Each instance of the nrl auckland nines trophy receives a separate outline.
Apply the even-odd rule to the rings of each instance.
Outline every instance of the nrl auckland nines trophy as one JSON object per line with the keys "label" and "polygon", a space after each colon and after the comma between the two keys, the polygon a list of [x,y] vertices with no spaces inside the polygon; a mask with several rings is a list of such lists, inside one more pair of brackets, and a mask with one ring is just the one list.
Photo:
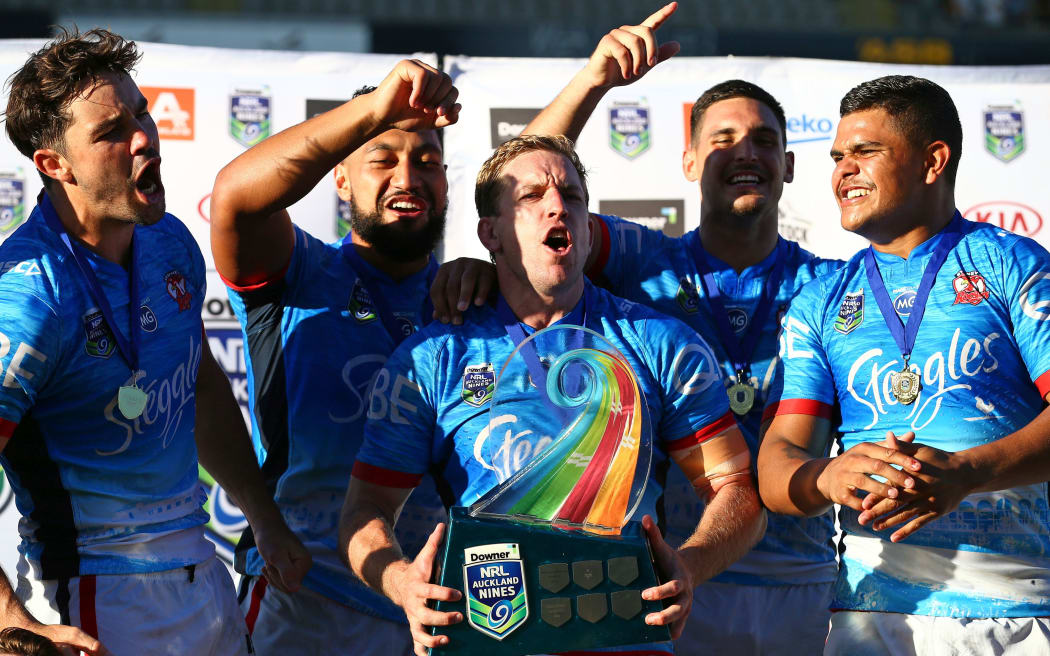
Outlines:
{"label": "nrl auckland nines trophy", "polygon": [[435,654],[487,654],[511,656],[669,640],[668,628],[645,625],[645,614],[663,609],[660,601],[642,601],[641,590],[658,584],[647,541],[639,521],[629,521],[642,500],[652,457],[652,440],[648,410],[633,370],[620,352],[596,332],[577,326],[551,326],[521,341],[494,381],[475,381],[494,385],[488,426],[475,442],[475,452],[486,465],[494,487],[468,508],[453,507],[438,583],[464,592],[461,602],[438,602],[438,610],[463,612],[466,622],[436,629],[449,637],[449,645],[431,650]]}

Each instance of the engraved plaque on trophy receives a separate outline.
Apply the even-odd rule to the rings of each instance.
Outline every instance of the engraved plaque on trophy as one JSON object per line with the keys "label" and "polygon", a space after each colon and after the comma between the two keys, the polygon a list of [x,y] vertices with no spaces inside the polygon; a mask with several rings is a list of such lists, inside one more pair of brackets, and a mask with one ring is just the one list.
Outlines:
{"label": "engraved plaque on trophy", "polygon": [[449,645],[431,650],[433,654],[485,654],[513,656],[589,649],[669,640],[668,628],[646,625],[645,615],[663,609],[662,602],[641,600],[641,590],[659,584],[641,522],[630,520],[642,501],[650,470],[652,442],[649,413],[634,371],[620,352],[602,336],[584,327],[556,325],[537,332],[522,341],[499,371],[492,397],[488,424],[473,447],[492,484],[469,508],[453,507],[437,582],[463,592],[462,601],[436,604],[439,611],[462,611],[464,622],[432,631],[449,636]]}

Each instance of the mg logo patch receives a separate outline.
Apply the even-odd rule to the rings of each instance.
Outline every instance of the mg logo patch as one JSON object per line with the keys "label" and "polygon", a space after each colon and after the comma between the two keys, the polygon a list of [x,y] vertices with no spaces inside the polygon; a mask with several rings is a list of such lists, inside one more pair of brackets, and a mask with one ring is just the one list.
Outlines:
{"label": "mg logo patch", "polygon": [[1012,106],[993,106],[987,108],[984,113],[985,141],[986,150],[994,156],[1004,162],[1010,162],[1022,153],[1025,148],[1024,115],[1020,108]]}
{"label": "mg logo patch", "polygon": [[896,312],[902,319],[907,319],[910,315],[913,308],[916,297],[916,291],[912,289],[903,288],[899,290],[895,290],[896,296],[893,300],[893,305]]}
{"label": "mg logo patch", "polygon": [[106,359],[110,357],[116,348],[115,339],[100,310],[94,309],[81,317],[86,336],[86,342],[85,346],[87,354],[93,357]]}
{"label": "mg logo patch", "polygon": [[735,334],[742,334],[746,329],[749,323],[749,316],[744,308],[738,308],[732,307],[726,309],[728,321]]}
{"label": "mg logo patch", "polygon": [[377,314],[371,298],[366,288],[357,280],[354,285],[350,297],[347,308],[357,322],[362,323],[367,323],[377,319]]}
{"label": "mg logo patch", "polygon": [[518,544],[500,543],[469,548],[464,551],[464,579],[467,595],[468,621],[476,630],[500,641],[523,624],[528,616],[528,607],[523,574],[523,564],[520,556]]}
{"label": "mg logo patch", "polygon": [[864,315],[864,293],[862,288],[860,291],[853,293],[847,293],[844,297],[840,306],[840,309],[834,325],[835,330],[843,334],[848,334],[861,325]]}
{"label": "mg logo patch", "polygon": [[494,389],[495,375],[492,363],[468,366],[465,371],[463,379],[461,396],[465,402],[472,406],[479,407],[491,399]]}
{"label": "mg logo patch", "polygon": [[680,279],[680,285],[676,294],[676,300],[684,312],[688,314],[694,314],[698,311],[700,302],[699,296],[696,287],[686,278]]}

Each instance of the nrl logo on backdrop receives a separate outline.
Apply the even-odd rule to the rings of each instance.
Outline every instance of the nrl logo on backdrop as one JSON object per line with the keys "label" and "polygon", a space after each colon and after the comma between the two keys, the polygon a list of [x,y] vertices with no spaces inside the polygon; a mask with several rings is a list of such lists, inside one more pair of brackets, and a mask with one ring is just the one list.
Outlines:
{"label": "nrl logo on backdrop", "polygon": [[1023,111],[1018,107],[1008,105],[1004,106],[990,106],[984,111],[985,145],[988,152],[1003,162],[1010,162],[1022,153],[1025,149],[1024,118]]}
{"label": "nrl logo on backdrop", "polygon": [[688,278],[682,278],[676,295],[676,299],[681,308],[688,314],[694,314],[699,310],[700,300],[698,292],[696,288]]}
{"label": "nrl logo on backdrop", "polygon": [[86,336],[85,350],[89,356],[105,359],[109,358],[115,350],[115,339],[100,310],[93,308],[87,314],[83,315],[82,320]]}
{"label": "nrl logo on backdrop", "polygon": [[856,292],[845,294],[843,299],[836,319],[834,325],[835,330],[843,334],[848,334],[861,325],[864,317],[864,290],[862,289]]}
{"label": "nrl logo on backdrop", "polygon": [[491,399],[495,384],[495,375],[493,365],[489,363],[478,365],[467,366],[465,370],[462,385],[461,398],[471,406],[479,407]]}
{"label": "nrl logo on backdrop", "polygon": [[351,231],[351,207],[349,202],[344,200],[336,195],[335,229],[336,235],[338,239],[344,239]]}
{"label": "nrl logo on backdrop", "polygon": [[21,167],[12,171],[0,171],[0,240],[15,230],[25,220],[25,186]]}
{"label": "nrl logo on backdrop", "polygon": [[651,144],[649,109],[644,100],[637,102],[613,102],[609,112],[610,136],[610,145],[615,151],[629,159],[634,159],[646,151]]}
{"label": "nrl logo on backdrop", "polygon": [[235,90],[230,97],[230,135],[239,143],[246,148],[254,146],[269,136],[271,128],[271,99],[267,86],[260,90]]}
{"label": "nrl logo on backdrop", "polygon": [[351,292],[350,298],[348,302],[347,308],[357,322],[361,323],[367,323],[377,319],[377,314],[375,308],[369,293],[360,280],[356,280]]}
{"label": "nrl logo on backdrop", "polygon": [[467,596],[468,618],[470,625],[485,635],[501,640],[523,624],[528,616],[528,607],[523,575],[523,565],[517,544],[501,543],[468,548],[464,552],[464,579]]}

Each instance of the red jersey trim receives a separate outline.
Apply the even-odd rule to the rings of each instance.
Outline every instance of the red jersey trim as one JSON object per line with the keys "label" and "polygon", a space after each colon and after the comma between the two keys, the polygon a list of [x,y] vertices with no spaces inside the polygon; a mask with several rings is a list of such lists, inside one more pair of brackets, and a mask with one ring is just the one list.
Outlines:
{"label": "red jersey trim", "polygon": [[[1050,371],[1047,371],[1038,377],[1034,382],[1038,390],[1041,397],[1045,398],[1048,393],[1050,393]],[[0,428],[0,435],[2,435],[2,428]]]}
{"label": "red jersey trim", "polygon": [[784,399],[778,402],[767,405],[763,414],[763,422],[769,420],[778,415],[797,414],[814,416],[827,419],[831,418],[833,409],[831,405],[820,401],[808,399]]}
{"label": "red jersey trim", "polygon": [[736,426],[736,422],[732,411],[727,411],[724,415],[714,422],[691,435],[668,442],[666,446],[668,451],[674,451],[694,446],[702,443],[709,439],[718,435]]}
{"label": "red jersey trim", "polygon": [[0,418],[0,440],[5,441],[11,438],[13,435],[18,424],[2,418]]}
{"label": "red jersey trim", "polygon": [[96,609],[96,575],[85,575],[80,578],[79,592],[80,612],[80,624],[83,631],[94,638],[98,639],[98,631]]}
{"label": "red jersey trim", "polygon": [[401,488],[415,488],[420,482],[424,474],[416,474],[391,470],[357,460],[354,465],[352,471],[352,476],[366,482],[388,487]]}
{"label": "red jersey trim", "polygon": [[289,257],[287,261],[280,271],[276,272],[271,276],[259,282],[248,285],[238,285],[229,280],[219,272],[220,278],[225,285],[236,292],[243,293],[253,292],[259,290],[284,278],[291,264],[293,253]]}
{"label": "red jersey trim", "polygon": [[607,263],[608,263],[611,246],[609,229],[605,220],[599,216],[595,215],[601,230],[602,240],[601,247],[595,261],[586,273],[587,277],[594,279],[602,274]]}

